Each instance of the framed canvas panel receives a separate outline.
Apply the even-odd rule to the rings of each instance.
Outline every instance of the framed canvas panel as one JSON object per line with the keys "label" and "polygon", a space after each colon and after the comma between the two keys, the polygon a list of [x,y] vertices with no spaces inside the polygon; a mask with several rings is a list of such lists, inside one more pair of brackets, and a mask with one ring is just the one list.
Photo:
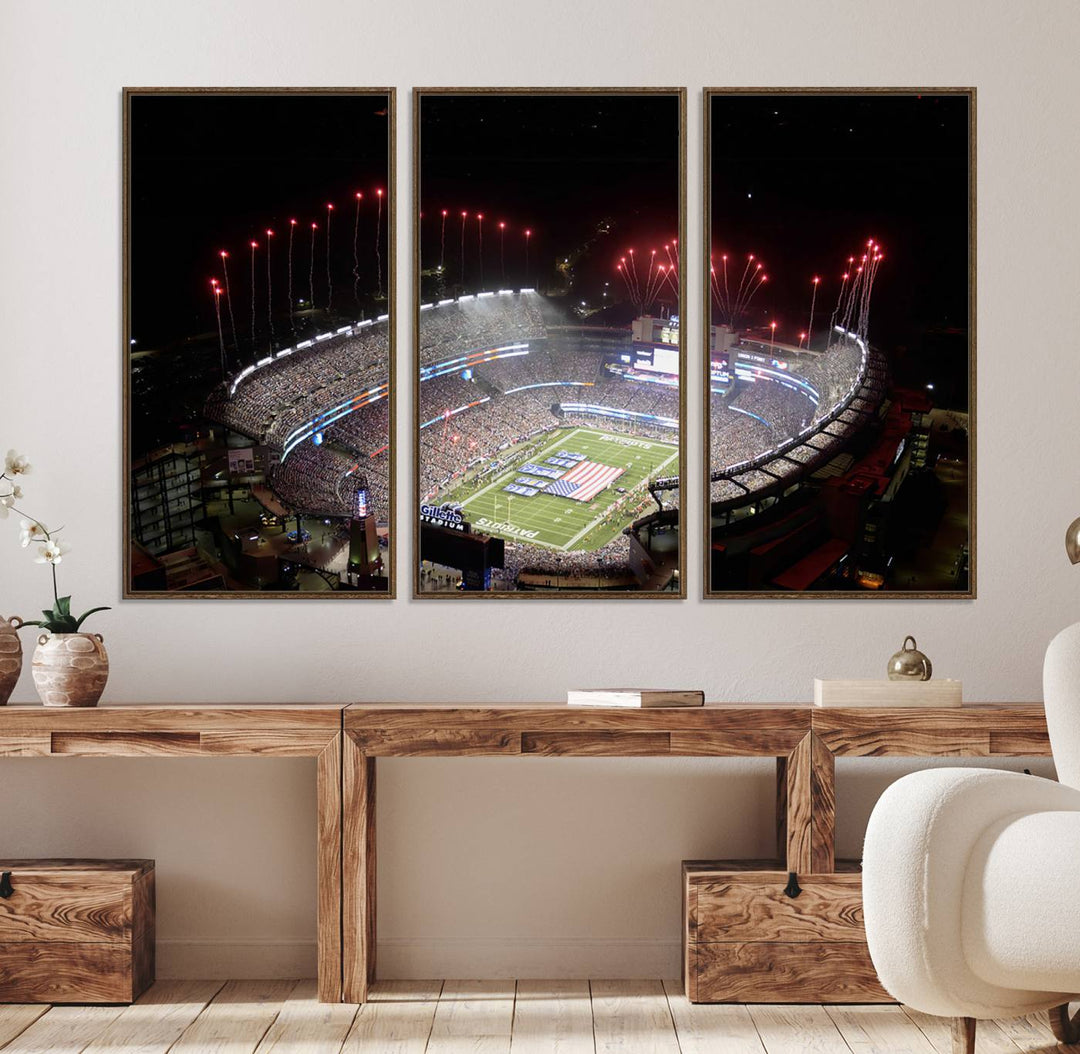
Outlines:
{"label": "framed canvas panel", "polygon": [[415,595],[422,598],[627,597],[685,597],[681,478],[684,460],[685,360],[682,287],[685,197],[685,89],[454,89],[420,89],[414,93],[415,369]]}
{"label": "framed canvas panel", "polygon": [[129,88],[124,90],[124,597],[391,598],[395,591],[393,412],[394,354],[394,90],[383,88]]}
{"label": "framed canvas panel", "polygon": [[704,372],[705,468],[704,576],[706,597],[975,598],[975,90],[962,88],[719,89],[704,94],[705,148]]}

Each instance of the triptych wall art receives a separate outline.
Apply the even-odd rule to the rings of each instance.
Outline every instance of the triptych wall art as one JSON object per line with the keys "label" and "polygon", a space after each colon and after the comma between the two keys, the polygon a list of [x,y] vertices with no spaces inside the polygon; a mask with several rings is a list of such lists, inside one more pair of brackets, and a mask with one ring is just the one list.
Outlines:
{"label": "triptych wall art", "polygon": [[[707,89],[704,98],[704,318],[686,319],[686,89],[417,89],[412,93],[413,309],[404,320],[395,313],[395,92],[391,89],[126,89],[125,94],[125,597],[393,598],[399,546],[395,436],[395,376],[411,376],[410,578],[417,598],[686,597],[686,510],[704,497],[703,572],[706,597],[974,596],[974,91]],[[704,384],[704,448],[687,478],[687,370]],[[410,350],[394,354],[398,324]]]}

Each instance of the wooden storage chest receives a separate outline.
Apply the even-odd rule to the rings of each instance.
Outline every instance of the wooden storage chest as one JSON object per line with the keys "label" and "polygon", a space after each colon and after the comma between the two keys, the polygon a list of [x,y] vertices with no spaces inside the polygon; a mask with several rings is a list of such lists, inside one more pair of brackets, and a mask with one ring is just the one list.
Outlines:
{"label": "wooden storage chest", "polygon": [[684,990],[690,1002],[816,1003],[892,1002],[879,983],[868,953],[863,923],[859,865],[839,861],[837,873],[798,875],[789,887],[790,874],[776,861],[684,861],[683,868],[684,944],[683,969]]}
{"label": "wooden storage chest", "polygon": [[0,860],[0,1003],[130,1003],[139,997],[154,981],[155,905],[153,860]]}

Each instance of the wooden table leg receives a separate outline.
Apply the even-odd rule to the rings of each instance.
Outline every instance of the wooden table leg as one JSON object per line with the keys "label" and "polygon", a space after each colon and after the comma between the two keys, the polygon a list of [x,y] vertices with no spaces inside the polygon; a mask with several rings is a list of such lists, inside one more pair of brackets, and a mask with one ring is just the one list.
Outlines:
{"label": "wooden table leg", "polygon": [[342,997],[341,916],[342,873],[341,864],[341,766],[342,734],[338,733],[317,757],[317,795],[318,885],[317,930],[318,994],[320,1002],[340,1002]]}
{"label": "wooden table leg", "polygon": [[811,786],[812,808],[811,849],[811,870],[816,873],[831,873],[835,871],[835,757],[818,735],[811,733]]}
{"label": "wooden table leg", "polygon": [[817,735],[809,732],[787,757],[777,757],[777,810],[778,854],[786,863],[787,870],[799,873],[832,873],[835,869],[834,839],[835,827],[835,760],[833,754]]}
{"label": "wooden table leg", "polygon": [[344,740],[343,779],[343,990],[345,1002],[363,1003],[367,1000],[369,988],[375,977],[376,904],[375,777],[375,758],[365,755],[351,734],[346,731]]}

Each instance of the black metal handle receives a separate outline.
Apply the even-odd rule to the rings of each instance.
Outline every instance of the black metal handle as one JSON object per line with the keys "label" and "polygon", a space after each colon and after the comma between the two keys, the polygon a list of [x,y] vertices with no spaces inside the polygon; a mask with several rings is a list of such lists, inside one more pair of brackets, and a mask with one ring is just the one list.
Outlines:
{"label": "black metal handle", "polygon": [[792,871],[788,873],[788,881],[783,891],[789,898],[796,898],[801,894],[802,890],[799,885],[796,872]]}
{"label": "black metal handle", "polygon": [[11,897],[14,892],[11,882],[11,871],[4,871],[0,876],[0,898],[6,899]]}

